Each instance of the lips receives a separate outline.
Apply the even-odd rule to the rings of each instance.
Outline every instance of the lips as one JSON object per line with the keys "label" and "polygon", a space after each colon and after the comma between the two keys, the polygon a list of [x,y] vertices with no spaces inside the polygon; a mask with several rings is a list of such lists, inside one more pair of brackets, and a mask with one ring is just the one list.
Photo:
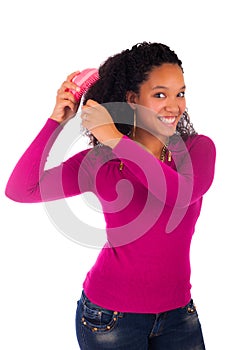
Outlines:
{"label": "lips", "polygon": [[169,116],[171,117],[158,117],[159,120],[163,123],[167,125],[173,125],[175,123],[176,119],[176,117],[172,116],[173,117]]}

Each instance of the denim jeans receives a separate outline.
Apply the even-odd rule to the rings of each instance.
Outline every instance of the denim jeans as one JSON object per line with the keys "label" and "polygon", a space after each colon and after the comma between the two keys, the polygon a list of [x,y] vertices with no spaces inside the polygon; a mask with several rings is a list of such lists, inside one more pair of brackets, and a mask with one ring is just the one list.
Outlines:
{"label": "denim jeans", "polygon": [[204,342],[201,327],[196,308],[192,300],[184,307],[158,314],[123,313],[106,309],[94,304],[87,298],[83,292],[78,304],[76,315],[76,329],[78,342],[81,350],[106,350],[104,349],[118,350],[205,350]]}

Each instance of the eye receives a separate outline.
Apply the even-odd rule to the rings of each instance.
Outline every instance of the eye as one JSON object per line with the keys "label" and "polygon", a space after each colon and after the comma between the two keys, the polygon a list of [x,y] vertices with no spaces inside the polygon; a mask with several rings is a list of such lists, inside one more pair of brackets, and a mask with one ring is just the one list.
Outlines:
{"label": "eye", "polygon": [[156,93],[154,96],[157,98],[162,98],[166,97],[164,93]]}
{"label": "eye", "polygon": [[181,92],[176,96],[183,98],[185,97],[185,91]]}

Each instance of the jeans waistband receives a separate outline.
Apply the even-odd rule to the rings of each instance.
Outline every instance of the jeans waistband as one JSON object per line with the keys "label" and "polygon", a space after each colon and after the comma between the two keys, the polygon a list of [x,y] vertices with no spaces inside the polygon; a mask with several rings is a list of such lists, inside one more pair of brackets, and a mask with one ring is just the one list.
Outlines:
{"label": "jeans waistband", "polygon": [[[81,298],[80,298],[84,306],[87,302],[88,302],[96,306],[97,307],[99,307],[105,309],[105,308],[92,302],[86,295],[83,289],[82,291]],[[195,309],[196,311],[195,303],[194,305],[193,299],[191,299],[188,304],[182,307],[176,308],[179,309],[183,309],[188,308]],[[161,314],[174,311],[175,310],[170,310],[165,312],[159,313],[158,314],[158,315]],[[122,312],[118,312],[119,314],[123,314]],[[111,310],[106,309],[106,310],[111,311]]]}
{"label": "jeans waistband", "polygon": [[84,306],[86,303],[90,303],[97,308],[99,308],[103,310],[108,313],[111,312],[111,313],[114,312],[114,314],[118,315],[118,317],[121,317],[125,314],[122,312],[120,312],[116,310],[111,310],[103,307],[92,302],[86,295],[84,291],[83,289],[81,296],[81,298],[80,299]]}
{"label": "jeans waistband", "polygon": [[82,290],[81,299],[82,303],[84,304],[87,302],[85,301],[90,301],[85,294],[84,290]]}

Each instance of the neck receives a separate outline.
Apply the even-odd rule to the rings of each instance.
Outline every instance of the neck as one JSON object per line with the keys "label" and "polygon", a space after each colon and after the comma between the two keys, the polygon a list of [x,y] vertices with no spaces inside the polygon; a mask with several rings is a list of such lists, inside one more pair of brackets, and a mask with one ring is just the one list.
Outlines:
{"label": "neck", "polygon": [[153,154],[156,158],[160,159],[162,150],[163,150],[164,145],[166,145],[168,141],[168,138],[164,136],[165,137],[157,137],[144,130],[137,128],[135,134],[135,138],[134,136],[133,140],[140,144],[149,152]]}

